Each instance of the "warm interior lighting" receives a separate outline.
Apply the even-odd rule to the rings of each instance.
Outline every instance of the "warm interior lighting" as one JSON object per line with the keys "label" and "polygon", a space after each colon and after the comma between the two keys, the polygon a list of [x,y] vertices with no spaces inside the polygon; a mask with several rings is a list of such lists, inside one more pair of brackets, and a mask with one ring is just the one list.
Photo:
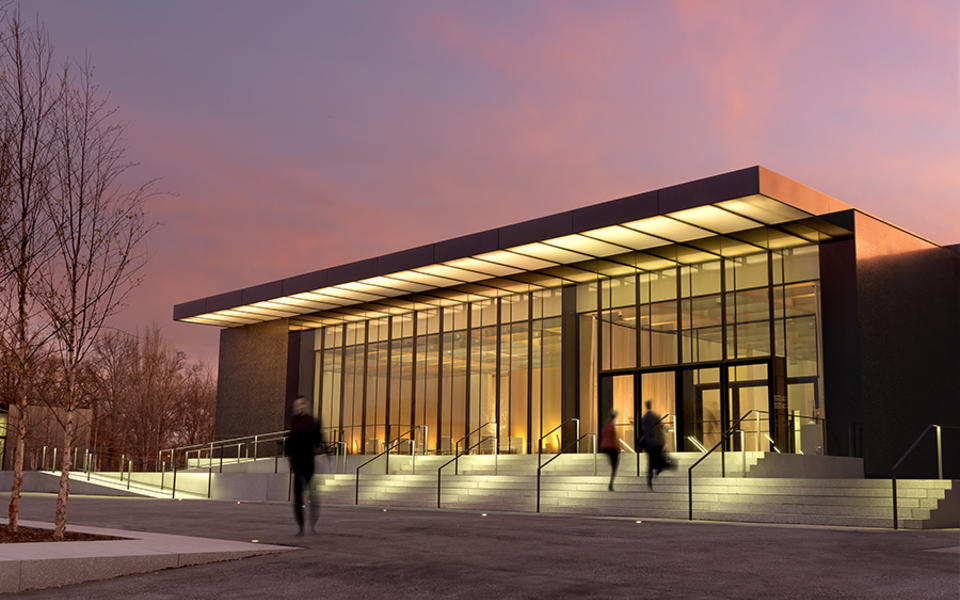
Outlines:
{"label": "warm interior lighting", "polygon": [[493,262],[480,260],[475,258],[462,258],[443,263],[446,265],[478,273],[482,273],[490,277],[509,275],[521,272],[523,270]]}
{"label": "warm interior lighting", "polygon": [[766,224],[775,224],[807,217],[810,214],[768,197],[760,194],[716,203],[719,207]]}
{"label": "warm interior lighting", "polygon": [[707,205],[669,213],[667,216],[689,223],[714,232],[723,234],[757,227],[760,223],[717,207]]}
{"label": "warm interior lighting", "polygon": [[665,216],[657,216],[623,224],[627,227],[674,242],[682,242],[712,236],[712,232],[684,223],[680,222]]}
{"label": "warm interior lighting", "polygon": [[591,256],[538,242],[533,243],[519,246],[511,248],[511,251],[544,259],[556,264],[567,264],[591,259]]}
{"label": "warm interior lighting", "polygon": [[584,232],[582,235],[638,250],[654,247],[663,244],[663,240],[659,238],[619,225],[616,225]]}
{"label": "warm interior lighting", "polygon": [[487,261],[519,268],[523,270],[536,270],[552,266],[553,263],[508,251],[496,251],[477,255],[476,258]]}
{"label": "warm interior lighting", "polygon": [[554,246],[582,253],[586,255],[602,257],[623,253],[625,249],[624,247],[612,244],[596,239],[577,234],[546,240],[545,243]]}

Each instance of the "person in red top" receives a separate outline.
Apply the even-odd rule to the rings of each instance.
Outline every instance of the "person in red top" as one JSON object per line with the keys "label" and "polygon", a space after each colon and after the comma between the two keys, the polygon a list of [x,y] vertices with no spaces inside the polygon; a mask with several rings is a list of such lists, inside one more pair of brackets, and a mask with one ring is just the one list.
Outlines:
{"label": "person in red top", "polygon": [[611,474],[608,489],[614,492],[614,481],[619,461],[620,452],[617,433],[615,426],[615,420],[619,413],[615,410],[612,410],[609,415],[608,421],[601,431],[599,449],[608,456],[611,464]]}

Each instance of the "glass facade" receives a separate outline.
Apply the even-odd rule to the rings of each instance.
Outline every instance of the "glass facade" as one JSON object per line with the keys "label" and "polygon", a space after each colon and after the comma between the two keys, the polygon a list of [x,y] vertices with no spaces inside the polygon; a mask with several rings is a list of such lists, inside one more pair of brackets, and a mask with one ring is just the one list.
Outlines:
{"label": "glass facade", "polygon": [[[315,410],[325,426],[340,427],[349,452],[374,454],[412,427],[419,427],[422,453],[452,454],[458,447],[479,453],[535,453],[541,436],[571,417],[579,418],[581,433],[597,433],[609,409],[616,408],[624,442],[635,444],[634,423],[645,401],[668,420],[668,450],[714,445],[730,424],[746,416],[739,426],[747,449],[798,451],[812,442],[800,438],[800,430],[824,417],[821,376],[818,246],[814,243],[733,245],[725,249],[722,235],[700,244],[697,253],[680,244],[607,258],[556,278],[557,286],[517,285],[495,297],[475,297],[462,302],[439,297],[433,305],[420,301],[408,312],[327,325],[315,330]],[[543,440],[544,451],[556,451],[561,445],[560,432]]]}

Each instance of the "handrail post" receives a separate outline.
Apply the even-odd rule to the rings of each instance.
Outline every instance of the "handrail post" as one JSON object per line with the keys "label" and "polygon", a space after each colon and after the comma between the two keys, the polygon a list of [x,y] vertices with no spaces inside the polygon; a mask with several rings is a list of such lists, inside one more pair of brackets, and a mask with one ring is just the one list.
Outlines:
{"label": "handrail post", "polygon": [[51,471],[55,471],[56,469],[57,453],[58,448],[54,445],[52,452],[52,456]]}
{"label": "handrail post", "polygon": [[359,484],[360,466],[358,466],[356,470],[355,485],[355,505],[359,505]]}
{"label": "handrail post", "polygon": [[[726,439],[721,439],[720,454],[721,452],[721,477],[725,479],[725,451]],[[723,437],[728,437],[727,435]]]}
{"label": "handrail post", "polygon": [[41,470],[44,470],[46,467],[46,459],[45,461],[47,447],[45,444],[42,448],[41,457]]}
{"label": "handrail post", "polygon": [[760,412],[757,410],[755,419],[756,425],[756,451],[760,453],[760,449],[761,419]]}
{"label": "handrail post", "polygon": [[132,471],[132,459],[130,459],[129,461],[128,459],[127,478],[127,490],[130,490]]}
{"label": "handrail post", "polygon": [[[640,460],[640,444],[639,442],[643,439],[637,439],[636,442],[637,446],[635,454],[636,464],[636,476],[639,478],[641,475]],[[649,461],[649,455],[648,458]]]}
{"label": "handrail post", "polygon": [[893,527],[895,530],[898,529],[898,511],[897,490],[895,470],[892,473],[891,481],[892,485],[893,513]]}
{"label": "handrail post", "polygon": [[673,432],[674,452],[679,452],[678,441],[678,429],[676,415],[674,414],[670,416],[672,416],[673,424]]}
{"label": "handrail post", "polygon": [[123,480],[123,474],[126,456],[122,453],[121,455],[119,468],[120,474],[119,472],[119,476],[121,483]]}
{"label": "handrail post", "polygon": [[692,465],[688,470],[688,520],[693,520],[693,513],[692,490]]}
{"label": "handrail post", "polygon": [[536,512],[540,514],[541,494],[541,472],[542,466],[538,467],[537,476],[536,501]]}
{"label": "handrail post", "polygon": [[592,434],[593,445],[594,465],[594,476],[598,476],[598,462],[597,443],[597,439],[596,434]]}
{"label": "handrail post", "polygon": [[942,452],[942,448],[941,425],[934,425],[936,432],[937,455],[938,467],[938,479],[943,479]]}
{"label": "handrail post", "polygon": [[213,461],[213,443],[211,443],[210,448],[210,453],[208,461],[208,484],[207,497],[208,499],[212,498],[212,483]]}
{"label": "handrail post", "polygon": [[171,499],[175,499],[176,487],[177,470],[176,457],[175,459],[176,450],[171,448],[171,462],[173,473],[172,489],[171,494]]}
{"label": "handrail post", "polygon": [[255,462],[257,460],[259,435],[255,435],[253,444],[254,454],[253,458]]}
{"label": "handrail post", "polygon": [[741,428],[739,431],[740,437],[741,455],[741,459],[742,477],[747,477],[746,461],[745,438],[745,433]]}

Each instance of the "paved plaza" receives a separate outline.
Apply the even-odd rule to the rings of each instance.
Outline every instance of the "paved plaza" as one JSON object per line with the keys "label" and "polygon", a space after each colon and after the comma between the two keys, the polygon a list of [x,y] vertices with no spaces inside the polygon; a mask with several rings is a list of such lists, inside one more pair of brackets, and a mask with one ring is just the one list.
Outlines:
{"label": "paved plaza", "polygon": [[[70,520],[73,524],[301,547],[293,552],[168,570],[15,595],[6,597],[102,599],[265,598],[750,598],[957,598],[960,594],[960,530],[924,532],[657,521],[636,523],[634,519],[584,518],[489,513],[388,510],[324,506],[319,536],[296,538],[291,509],[286,505],[74,496],[70,504]],[[49,520],[54,510],[55,496],[29,493],[23,501],[23,519]],[[7,503],[9,495],[0,493],[0,502]]]}

